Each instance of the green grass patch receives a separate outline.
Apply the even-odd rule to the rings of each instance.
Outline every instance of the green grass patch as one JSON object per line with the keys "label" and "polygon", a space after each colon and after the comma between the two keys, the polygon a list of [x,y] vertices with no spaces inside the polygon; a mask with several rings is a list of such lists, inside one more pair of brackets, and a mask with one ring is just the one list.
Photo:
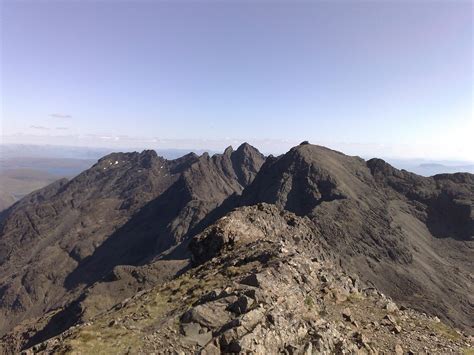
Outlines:
{"label": "green grass patch", "polygon": [[314,306],[314,301],[312,297],[308,296],[307,296],[304,301],[305,305],[309,308],[307,309],[312,309]]}
{"label": "green grass patch", "polygon": [[441,335],[447,337],[448,339],[455,340],[459,340],[461,336],[452,328],[445,324],[441,322],[431,322],[430,327],[433,329]]}

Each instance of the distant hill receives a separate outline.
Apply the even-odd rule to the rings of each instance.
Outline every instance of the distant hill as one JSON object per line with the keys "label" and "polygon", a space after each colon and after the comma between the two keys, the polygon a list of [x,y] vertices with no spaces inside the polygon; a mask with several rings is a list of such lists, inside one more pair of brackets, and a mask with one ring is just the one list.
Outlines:
{"label": "distant hill", "polygon": [[32,191],[39,189],[49,184],[58,179],[57,176],[39,170],[29,169],[12,169],[10,170],[0,170],[0,211],[5,209]]}
{"label": "distant hill", "polygon": [[78,174],[92,165],[94,161],[85,159],[24,157],[8,158],[3,157],[0,160],[0,212],[28,194],[49,184],[59,179],[67,177],[69,178]]}
{"label": "distant hill", "polygon": [[466,172],[474,174],[474,165],[446,165],[434,163],[426,163],[424,164],[420,164],[418,168],[415,172],[417,171],[421,175],[426,175],[430,176],[438,174],[449,173]]}
{"label": "distant hill", "polygon": [[424,176],[432,176],[438,174],[450,173],[465,172],[469,173],[474,174],[474,164],[469,162],[455,161],[429,161],[418,159],[387,159],[387,161],[396,167],[400,169],[404,169],[411,172]]}

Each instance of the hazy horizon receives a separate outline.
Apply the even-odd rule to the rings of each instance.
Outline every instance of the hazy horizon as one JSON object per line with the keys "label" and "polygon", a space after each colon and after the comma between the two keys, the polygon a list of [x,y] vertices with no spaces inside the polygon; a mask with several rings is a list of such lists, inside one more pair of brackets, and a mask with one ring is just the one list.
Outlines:
{"label": "hazy horizon", "polygon": [[[0,159],[25,158],[55,158],[78,159],[98,159],[108,154],[115,152],[140,152],[144,150],[154,150],[165,158],[170,159],[175,159],[191,152],[198,154],[208,153],[211,155],[218,154],[222,154],[226,148],[231,147],[235,150],[242,144],[247,143],[252,145],[265,155],[278,155],[286,153],[287,151],[301,142],[290,145],[290,142],[286,142],[288,148],[284,150],[280,149],[272,149],[276,143],[262,141],[260,146],[247,141],[231,140],[220,142],[215,142],[214,148],[204,147],[193,147],[177,148],[172,145],[152,146],[133,146],[123,147],[101,146],[89,146],[45,144],[0,143]],[[436,159],[425,157],[401,157],[370,153],[366,154],[353,154],[349,151],[332,146],[325,146],[331,149],[337,150],[347,155],[358,156],[366,160],[373,158],[379,158],[384,159],[392,164],[396,167],[406,169],[410,166],[414,167],[423,165],[438,164],[448,167],[465,166],[471,167],[474,174],[474,160],[470,159]],[[309,142],[312,144],[322,145],[316,142]],[[167,143],[175,143],[171,141]]]}
{"label": "hazy horizon", "polygon": [[304,140],[355,155],[401,158],[472,160],[474,156],[474,118],[472,108],[472,3],[468,1],[361,2],[357,1],[317,2],[121,2],[7,1],[1,3],[2,32],[1,79],[1,143],[44,144],[114,148],[120,150],[132,148],[221,150],[228,146],[247,141],[265,152],[281,153]]}

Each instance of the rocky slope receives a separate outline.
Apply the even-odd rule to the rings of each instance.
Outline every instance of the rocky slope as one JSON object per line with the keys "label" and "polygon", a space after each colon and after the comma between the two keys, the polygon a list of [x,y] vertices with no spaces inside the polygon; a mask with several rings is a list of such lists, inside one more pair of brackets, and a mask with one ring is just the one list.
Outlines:
{"label": "rocky slope", "polygon": [[59,336],[26,350],[26,354],[39,353],[199,353],[203,354],[240,353],[266,354],[271,353],[310,354],[357,353],[462,353],[472,347],[472,339],[442,323],[439,319],[405,308],[400,309],[393,301],[372,287],[364,287],[356,277],[345,274],[324,251],[326,247],[320,235],[314,233],[315,227],[310,220],[279,209],[273,205],[260,204],[252,207],[241,208],[223,218],[195,238],[191,245],[194,262],[201,262],[198,266],[174,280],[140,293],[85,323],[75,326]]}
{"label": "rocky slope", "polygon": [[32,351],[70,351],[84,353],[100,351],[145,352],[149,349],[170,349],[218,351],[291,352],[395,352],[458,352],[471,345],[465,335],[474,329],[473,269],[474,251],[474,176],[470,174],[447,174],[426,178],[396,169],[378,158],[367,161],[315,145],[303,144],[278,157],[265,158],[254,148],[244,143],[234,152],[230,147],[221,155],[190,155],[168,162],[151,152],[110,155],[70,182],[61,181],[21,201],[1,215],[0,254],[0,325],[4,335],[0,343],[6,353],[28,348]]}
{"label": "rocky slope", "polygon": [[223,154],[213,156],[189,154],[176,160],[165,160],[152,151],[137,153],[114,153],[103,158],[91,168],[70,181],[62,180],[28,196],[0,215],[0,334],[3,334],[25,319],[38,317],[53,309],[62,309],[52,324],[46,326],[38,339],[49,336],[77,322],[77,317],[87,307],[89,316],[134,293],[141,288],[172,276],[188,264],[186,260],[153,260],[162,252],[176,244],[212,210],[231,195],[240,193],[253,178],[265,159],[254,147],[244,144],[235,151],[230,148]]}
{"label": "rocky slope", "polygon": [[474,260],[474,176],[468,173],[439,175],[428,178],[395,169],[380,159],[364,160],[314,145],[305,144],[294,148],[281,157],[267,160],[252,184],[243,192],[241,204],[250,205],[260,202],[271,203],[312,220],[345,269],[358,274],[365,281],[370,283],[402,304],[435,314],[449,323],[467,329],[474,329],[473,267]]}

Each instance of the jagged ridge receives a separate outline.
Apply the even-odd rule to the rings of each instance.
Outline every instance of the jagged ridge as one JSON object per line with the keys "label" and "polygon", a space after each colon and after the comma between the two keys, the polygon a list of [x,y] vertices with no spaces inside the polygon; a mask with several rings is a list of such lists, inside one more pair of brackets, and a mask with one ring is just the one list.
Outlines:
{"label": "jagged ridge", "polygon": [[[70,181],[63,180],[28,196],[2,214],[0,222],[0,335],[26,318],[37,317],[54,308],[65,309],[65,316],[54,319],[55,324],[46,329],[42,337],[50,336],[77,321],[77,317],[89,316],[112,305],[150,283],[169,278],[188,264],[184,261],[152,263],[162,252],[184,239],[189,230],[197,226],[207,214],[231,195],[241,193],[246,184],[251,181],[265,158],[254,148],[245,144],[236,150],[213,156],[189,154],[176,160],[167,160],[157,156],[153,150],[140,153],[113,153],[101,159],[91,168]],[[139,269],[120,265],[149,265]],[[106,282],[106,286],[97,285],[102,279]],[[92,301],[95,293],[98,298],[97,302]],[[86,287],[88,297],[84,297]]]}

